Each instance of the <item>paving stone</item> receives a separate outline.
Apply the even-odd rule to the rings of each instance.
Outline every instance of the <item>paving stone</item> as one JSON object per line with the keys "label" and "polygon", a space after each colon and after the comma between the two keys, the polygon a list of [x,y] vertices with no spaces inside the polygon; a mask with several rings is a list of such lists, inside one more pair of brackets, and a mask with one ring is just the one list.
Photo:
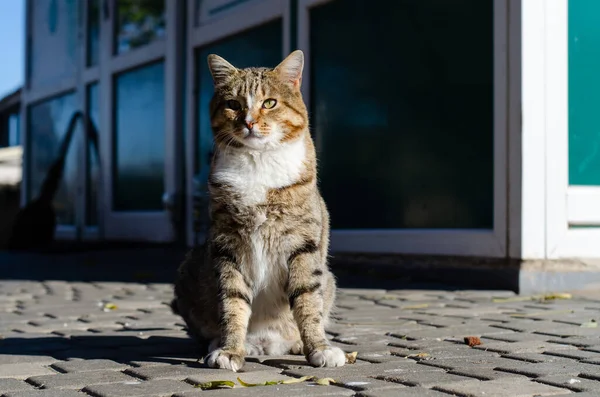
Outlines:
{"label": "paving stone", "polygon": [[546,335],[562,337],[584,336],[597,336],[599,332],[597,328],[588,328],[577,326],[572,325],[556,326],[556,322],[555,325],[552,327],[537,330],[535,333]]}
{"label": "paving stone", "polygon": [[484,344],[490,342],[494,341],[515,342],[539,342],[550,343],[549,341],[552,337],[545,335],[518,332],[510,333],[495,335],[487,335],[481,338]]}
{"label": "paving stone", "polygon": [[448,373],[442,370],[437,371],[417,372],[409,372],[390,375],[381,375],[376,377],[378,379],[395,382],[409,386],[417,386],[429,388],[447,383],[457,382],[465,380],[470,378],[462,376]]}
{"label": "paving stone", "polygon": [[86,393],[73,390],[60,390],[37,390],[27,391],[9,392],[2,395],[4,397],[90,397]]}
{"label": "paving stone", "polygon": [[21,391],[34,390],[34,387],[22,380],[15,379],[11,378],[0,378],[0,392],[8,392]]}
{"label": "paving stone", "polygon": [[498,366],[514,364],[517,365],[521,365],[524,363],[503,358],[497,355],[493,355],[488,357],[477,357],[471,358],[467,357],[457,358],[436,359],[420,361],[419,364],[421,365],[435,367],[450,370],[480,368],[494,368]]}
{"label": "paving stone", "polygon": [[481,345],[474,347],[475,349],[489,351],[504,354],[527,353],[542,353],[548,350],[577,350],[576,346],[568,345],[555,345],[540,341],[527,341],[523,342],[500,342],[484,343]]}
{"label": "paving stone", "polygon": [[403,385],[398,383],[378,379],[370,377],[348,376],[347,378],[343,378],[335,379],[336,385],[357,391],[368,391],[379,390],[394,389],[394,390],[407,388]]}
{"label": "paving stone", "polygon": [[47,364],[43,364],[38,362],[23,362],[25,363],[20,363],[0,364],[0,378],[26,379],[32,376],[41,375],[45,375],[56,374],[56,372],[47,367]]}
{"label": "paving stone", "polygon": [[557,338],[553,338],[547,340],[551,343],[562,344],[568,344],[580,347],[600,346],[600,335],[597,337],[577,337]]}
{"label": "paving stone", "polygon": [[[542,331],[555,328],[557,324],[550,321],[535,321],[523,319],[511,319],[509,323],[495,324],[489,324],[490,327],[501,329],[511,330],[516,332],[529,333],[533,333],[538,331]],[[542,335],[548,335],[547,333]]]}
{"label": "paving stone", "polygon": [[403,361],[389,362],[380,364],[350,365],[346,365],[342,367],[333,367],[317,368],[307,367],[299,369],[292,369],[284,370],[283,374],[296,377],[309,376],[318,375],[324,377],[330,377],[334,379],[341,379],[350,376],[389,376],[400,373],[409,372],[428,372],[432,371],[439,372],[439,368],[418,365],[414,360],[405,360]]}
{"label": "paving stone", "polygon": [[495,369],[499,371],[521,374],[532,377],[540,377],[563,374],[572,375],[578,375],[582,373],[599,373],[599,367],[591,364],[583,364],[573,360],[569,362],[531,363],[522,363],[498,366]]}
{"label": "paving stone", "polygon": [[501,354],[502,357],[514,360],[524,361],[532,363],[548,363],[553,362],[558,363],[563,362],[568,363],[572,361],[567,358],[553,355],[549,355],[538,353],[515,353],[513,354]]}
{"label": "paving stone", "polygon": [[445,393],[425,388],[417,387],[411,387],[398,390],[381,390],[356,393],[356,397],[449,397],[448,393]]}
{"label": "paving stone", "polygon": [[82,391],[97,397],[164,397],[170,396],[176,393],[186,391],[186,390],[193,391],[194,387],[188,383],[172,380],[165,380],[145,381],[134,380],[125,382],[87,386]]}
{"label": "paving stone", "polygon": [[573,393],[567,394],[562,394],[554,396],[555,397],[598,397],[598,393],[594,392],[580,392],[582,393],[572,394]]}
{"label": "paving stone", "polygon": [[116,371],[93,371],[95,372],[73,373],[39,376],[31,377],[27,379],[28,382],[38,387],[42,387],[48,389],[80,389],[86,386],[90,385],[114,383],[135,381],[140,380]]}
{"label": "paving stone", "polygon": [[470,367],[468,368],[462,368],[448,371],[448,373],[458,375],[464,376],[481,380],[492,380],[510,378],[525,376],[506,372],[498,371],[488,368]]}
{"label": "paving stone", "polygon": [[77,372],[84,372],[106,370],[110,370],[117,371],[129,368],[127,365],[110,360],[104,359],[92,359],[90,360],[62,361],[52,364],[52,368],[60,372],[68,373]]}
{"label": "paving stone", "polygon": [[359,352],[357,356],[357,360],[366,361],[372,363],[382,363],[394,361],[401,361],[405,359],[404,357],[397,356],[386,353],[379,353],[375,352],[365,353]]}
{"label": "paving stone", "polygon": [[406,333],[406,337],[410,339],[420,340],[453,338],[469,336],[477,336],[499,334],[512,332],[511,330],[491,327],[493,326],[482,325],[478,327],[451,327],[439,328],[410,332]]}
{"label": "paving stone", "polygon": [[586,368],[582,368],[582,370],[580,374],[580,377],[589,378],[587,379],[599,380],[600,382],[600,367],[597,367],[599,366],[593,367],[587,366]]}
{"label": "paving stone", "polygon": [[[178,365],[164,365],[160,366],[153,366],[127,369],[126,373],[144,380],[169,379],[183,380],[189,377],[198,377],[215,375],[220,376],[224,376],[224,371],[219,369],[214,369],[201,365],[192,366]],[[239,373],[267,372],[277,374],[282,370],[269,366],[251,362],[247,362]]]}
{"label": "paving stone", "polygon": [[201,364],[202,362],[201,358],[198,355],[192,354],[188,355],[159,355],[148,357],[145,356],[141,357],[132,358],[124,362],[135,367],[140,367],[163,366],[167,364],[175,365],[179,365],[196,366]]}
{"label": "paving stone", "polygon": [[546,350],[543,354],[580,360],[600,359],[600,353],[575,349],[569,350]]}
{"label": "paving stone", "polygon": [[372,344],[376,345],[379,344],[386,345],[390,342],[395,340],[395,338],[389,336],[381,335],[359,335],[357,336],[337,336],[332,340],[339,342],[352,345],[359,345]]}
{"label": "paving stone", "polygon": [[577,392],[593,391],[600,394],[600,381],[577,377],[565,375],[555,375],[553,376],[537,378],[536,377],[535,382],[537,382],[567,389]]}
{"label": "paving stone", "polygon": [[481,350],[475,350],[468,347],[448,345],[446,349],[434,349],[430,350],[426,349],[420,350],[392,350],[389,352],[393,355],[397,355],[403,357],[409,356],[409,357],[419,353],[427,353],[430,359],[435,359],[462,358],[466,357],[475,359],[476,358],[483,358],[497,356],[496,352]]}
{"label": "paving stone", "polygon": [[263,371],[257,372],[237,373],[227,370],[211,370],[209,371],[199,372],[194,375],[190,376],[185,381],[190,384],[195,385],[211,381],[221,380],[226,381],[231,381],[238,385],[238,378],[247,383],[261,383],[269,381],[292,380],[294,377],[283,375],[275,371],[269,372]]}
{"label": "paving stone", "polygon": [[435,387],[436,390],[452,393],[467,397],[475,396],[498,397],[520,397],[543,396],[557,395],[565,393],[565,389],[555,387],[539,383],[533,382],[529,380],[516,378],[512,379],[508,382],[503,379],[487,381],[470,380],[451,384],[447,384]]}
{"label": "paving stone", "polygon": [[285,385],[276,385],[260,387],[224,389],[218,390],[208,390],[204,391],[197,389],[190,391],[174,393],[174,397],[259,397],[274,396],[297,397],[303,397],[310,396],[321,397],[325,396],[330,397],[349,397],[356,393],[352,390],[334,386],[323,386],[317,385],[311,382],[302,382],[304,383]]}

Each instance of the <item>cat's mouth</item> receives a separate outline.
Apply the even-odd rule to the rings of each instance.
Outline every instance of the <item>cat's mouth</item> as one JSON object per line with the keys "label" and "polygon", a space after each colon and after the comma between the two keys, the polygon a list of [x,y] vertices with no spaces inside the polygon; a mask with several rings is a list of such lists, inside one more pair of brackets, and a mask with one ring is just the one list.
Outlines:
{"label": "cat's mouth", "polygon": [[265,138],[263,137],[266,137],[261,134],[252,130],[253,131],[247,131],[249,132],[243,131],[245,132],[244,137],[244,139],[249,140],[259,140]]}

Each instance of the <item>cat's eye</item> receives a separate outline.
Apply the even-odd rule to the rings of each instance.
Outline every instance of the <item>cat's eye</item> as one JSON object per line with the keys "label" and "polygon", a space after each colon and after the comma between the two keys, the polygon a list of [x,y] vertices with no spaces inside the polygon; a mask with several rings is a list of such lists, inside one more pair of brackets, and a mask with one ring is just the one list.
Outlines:
{"label": "cat's eye", "polygon": [[227,102],[227,106],[228,108],[233,110],[236,111],[241,109],[241,105],[239,101],[233,100],[228,100]]}
{"label": "cat's eye", "polygon": [[262,107],[266,109],[270,109],[274,107],[277,103],[278,102],[274,99],[268,99],[264,101]]}

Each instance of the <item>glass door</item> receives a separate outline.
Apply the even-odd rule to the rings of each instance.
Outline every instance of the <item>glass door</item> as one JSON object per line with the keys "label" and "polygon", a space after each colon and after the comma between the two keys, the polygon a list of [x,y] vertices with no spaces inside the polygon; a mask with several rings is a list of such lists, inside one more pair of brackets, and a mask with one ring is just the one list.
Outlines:
{"label": "glass door", "polygon": [[180,187],[176,163],[177,140],[179,127],[176,114],[178,107],[178,44],[182,24],[181,0],[109,0],[104,3],[101,11],[101,45],[100,113],[104,133],[100,138],[102,158],[103,182],[104,231],[106,239],[170,242],[177,238],[177,229],[173,222],[178,206]]}

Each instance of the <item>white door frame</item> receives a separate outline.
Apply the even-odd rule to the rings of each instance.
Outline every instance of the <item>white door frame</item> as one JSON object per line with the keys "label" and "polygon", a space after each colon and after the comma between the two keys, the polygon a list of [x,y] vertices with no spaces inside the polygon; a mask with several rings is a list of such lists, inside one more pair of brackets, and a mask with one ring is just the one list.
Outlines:
{"label": "white door frame", "polygon": [[177,153],[181,143],[178,141],[181,125],[177,111],[179,106],[181,53],[179,44],[181,41],[183,0],[165,0],[166,10],[166,37],[120,55],[115,55],[114,46],[116,7],[116,0],[108,0],[109,18],[102,18],[101,26],[100,87],[100,112],[102,123],[100,140],[103,181],[103,196],[102,200],[105,238],[112,239],[163,242],[170,242],[175,239],[176,233],[172,220],[172,215],[168,210],[137,212],[112,211],[113,198],[113,154],[115,105],[114,100],[114,77],[120,73],[160,61],[164,62],[165,94],[165,192],[176,198],[181,192],[180,174],[177,164]]}
{"label": "white door frame", "polygon": [[[26,72],[21,95],[21,143],[24,153],[20,205],[25,206],[30,198],[29,194],[30,166],[28,157],[31,153],[29,147],[30,132],[29,127],[29,112],[32,105],[56,98],[68,94],[74,94],[76,105],[75,110],[85,110],[85,87],[87,83],[93,81],[98,72],[97,67],[82,73],[85,67],[86,37],[87,24],[77,26],[78,34],[76,49],[76,61],[75,74],[41,87],[33,87],[31,83],[31,76]],[[60,224],[56,226],[55,237],[59,239],[68,239],[85,238],[98,235],[98,227],[86,228],[85,224],[86,192],[86,183],[85,172],[78,172],[77,179],[77,196],[75,206],[75,223],[71,225]],[[33,34],[33,19],[35,2],[31,0],[26,0],[25,8],[26,12],[25,34],[26,42],[25,71],[32,70],[31,57]],[[85,159],[81,149],[86,140],[80,137],[74,136],[70,151],[77,151],[77,162],[80,170],[85,170]],[[87,1],[75,2],[77,8],[77,22],[83,20],[79,17],[87,14]],[[81,119],[78,127],[80,134],[85,127]]]}
{"label": "white door frame", "polygon": [[[494,198],[494,228],[490,230],[462,229],[394,229],[332,230],[331,247],[334,252],[363,252],[474,256],[493,257],[505,257],[507,253],[507,142],[509,125],[507,121],[508,111],[508,64],[509,0],[494,0],[494,6]],[[310,26],[309,9],[332,0],[298,0],[298,47],[305,52],[303,95],[308,107],[310,98],[310,47],[309,38]]]}
{"label": "white door frame", "polygon": [[[600,186],[579,186],[569,185],[569,115],[568,64],[569,60],[568,43],[568,0],[545,0],[543,5],[545,20],[545,49],[546,121],[546,156],[547,238],[546,255],[548,259],[583,257],[600,257]],[[589,228],[573,228],[573,226],[597,226]]]}
{"label": "white door frame", "polygon": [[[289,36],[290,30],[290,0],[255,0],[236,6],[218,18],[205,24],[197,26],[196,21],[197,17],[196,2],[188,1],[187,13],[188,17],[187,31],[186,76],[186,198],[186,224],[187,244],[191,246],[198,244],[194,231],[193,202],[195,167],[197,140],[198,116],[196,111],[198,98],[197,85],[197,62],[207,62],[203,59],[196,60],[196,53],[202,47],[252,28],[258,27],[274,20],[282,19],[282,60],[289,52],[290,40]],[[199,240],[203,240],[204,236],[199,236]]]}

